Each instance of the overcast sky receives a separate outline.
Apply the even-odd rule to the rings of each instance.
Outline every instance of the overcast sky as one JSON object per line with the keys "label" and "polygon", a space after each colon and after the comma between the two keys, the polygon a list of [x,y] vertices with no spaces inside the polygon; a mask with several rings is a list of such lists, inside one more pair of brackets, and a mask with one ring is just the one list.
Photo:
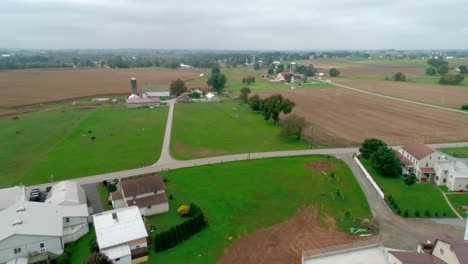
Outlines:
{"label": "overcast sky", "polygon": [[140,48],[163,49],[251,49],[274,50],[353,49],[385,49],[389,48],[402,49],[468,49],[468,0],[320,0],[292,0],[286,1],[264,0],[104,0],[0,0],[0,48],[29,48],[52,49],[77,48]]}

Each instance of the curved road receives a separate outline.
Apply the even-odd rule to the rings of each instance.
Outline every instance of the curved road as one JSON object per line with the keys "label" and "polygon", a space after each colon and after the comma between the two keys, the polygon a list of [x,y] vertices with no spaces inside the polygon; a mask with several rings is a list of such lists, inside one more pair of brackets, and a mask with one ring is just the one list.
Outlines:
{"label": "curved road", "polygon": [[[82,185],[95,183],[117,178],[125,178],[174,169],[227,162],[242,160],[267,158],[321,154],[335,156],[341,159],[350,167],[366,196],[375,219],[379,225],[381,237],[387,247],[411,250],[415,250],[416,245],[430,235],[436,233],[446,233],[455,237],[463,237],[463,228],[444,224],[438,224],[428,220],[402,218],[394,214],[386,204],[377,194],[355,162],[352,158],[353,154],[358,152],[358,148],[311,149],[307,150],[279,151],[255,153],[249,153],[221,156],[190,160],[183,161],[174,159],[170,153],[170,144],[174,106],[175,100],[169,100],[169,110],[163,145],[160,158],[155,164],[149,166],[133,169],[72,179]],[[447,147],[457,147],[468,146],[468,142],[461,142],[457,143],[431,144],[430,146],[434,148]],[[54,183],[47,183],[34,186],[35,187],[44,188]]]}

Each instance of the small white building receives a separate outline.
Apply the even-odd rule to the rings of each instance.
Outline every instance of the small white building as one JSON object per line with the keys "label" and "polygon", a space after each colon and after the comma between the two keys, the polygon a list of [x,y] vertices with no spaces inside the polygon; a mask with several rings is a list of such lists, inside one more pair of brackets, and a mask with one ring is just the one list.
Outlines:
{"label": "small white building", "polygon": [[78,183],[71,181],[63,181],[54,185],[51,189],[44,203],[49,203],[59,205],[70,205],[87,204],[86,199],[85,191]]}
{"label": "small white building", "polygon": [[106,255],[111,259],[113,263],[124,264],[134,264],[148,261],[147,238],[148,234],[138,208],[139,207],[133,206],[103,212],[99,214],[93,215],[93,219],[96,235],[96,239],[100,252]]}
{"label": "small white building", "polygon": [[170,97],[170,91],[147,91],[142,93],[142,98],[151,98]]}
{"label": "small white building", "polygon": [[214,93],[210,92],[206,94],[206,97],[208,101],[219,101],[219,99]]}
{"label": "small white building", "polygon": [[0,190],[0,211],[5,209],[16,203],[17,200],[24,201],[26,200],[26,190],[24,186],[17,186],[9,188],[1,189]]}
{"label": "small white building", "polygon": [[443,185],[447,186],[449,190],[454,191],[468,191],[468,165],[460,160],[457,160],[449,162],[444,162],[436,163],[435,167],[436,175],[434,181],[437,185]]}
{"label": "small white building", "polygon": [[160,98],[139,98],[141,97],[134,98],[136,97],[130,98],[134,95],[132,95],[126,100],[126,104],[127,108],[134,108],[153,107],[157,107],[161,105]]}

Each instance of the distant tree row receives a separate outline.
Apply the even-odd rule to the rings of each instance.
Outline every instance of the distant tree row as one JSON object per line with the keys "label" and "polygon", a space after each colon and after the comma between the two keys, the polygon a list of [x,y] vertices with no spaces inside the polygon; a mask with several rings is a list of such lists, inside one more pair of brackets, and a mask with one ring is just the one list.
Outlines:
{"label": "distant tree row", "polygon": [[218,93],[221,93],[222,91],[225,87],[227,81],[227,77],[223,74],[221,73],[221,69],[219,65],[216,65],[212,67],[211,74],[208,79],[207,84],[212,87],[212,89]]}
{"label": "distant tree row", "polygon": [[180,224],[170,228],[169,230],[156,234],[154,241],[155,251],[160,252],[166,250],[175,246],[190,238],[190,237],[206,228],[207,222],[203,213],[198,206],[192,203],[190,206],[190,210],[187,216],[190,217],[189,219]]}

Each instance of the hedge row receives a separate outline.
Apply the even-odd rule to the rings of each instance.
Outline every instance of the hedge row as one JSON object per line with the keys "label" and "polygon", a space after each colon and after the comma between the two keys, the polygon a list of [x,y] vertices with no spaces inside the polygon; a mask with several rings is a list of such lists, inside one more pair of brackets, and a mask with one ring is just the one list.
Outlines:
{"label": "hedge row", "polygon": [[172,227],[167,231],[156,234],[154,241],[155,247],[155,252],[160,252],[166,250],[175,246],[190,238],[193,235],[201,231],[206,227],[207,223],[203,213],[199,208],[199,207],[192,203],[190,206],[190,211],[188,215],[191,218],[176,226]]}

